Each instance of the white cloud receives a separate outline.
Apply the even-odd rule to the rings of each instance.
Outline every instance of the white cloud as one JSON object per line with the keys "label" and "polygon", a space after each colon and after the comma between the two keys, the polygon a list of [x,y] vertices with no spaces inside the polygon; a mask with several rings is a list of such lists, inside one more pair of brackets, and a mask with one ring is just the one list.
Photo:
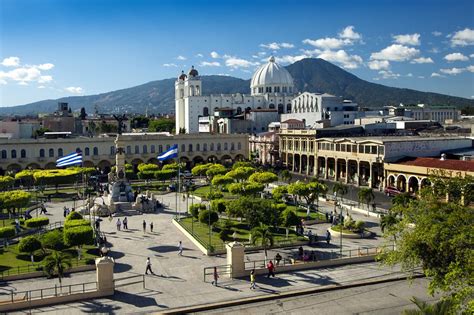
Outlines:
{"label": "white cloud", "polygon": [[64,89],[66,90],[64,91],[66,91],[73,94],[82,94],[84,92],[82,88],[80,87],[68,87]]}
{"label": "white cloud", "polygon": [[195,57],[203,58],[204,57],[203,54],[199,53],[195,55],[197,56]]}
{"label": "white cloud", "polygon": [[393,36],[395,42],[399,44],[406,45],[420,45],[420,34],[416,33],[412,34],[408,34],[398,35]]}
{"label": "white cloud", "polygon": [[325,49],[323,50],[337,49],[343,47],[343,46],[352,44],[352,41],[349,39],[345,39],[333,38],[325,37],[327,38],[316,39],[318,40],[307,39],[303,40],[303,44],[308,44],[318,48]]}
{"label": "white cloud", "polygon": [[42,84],[50,82],[53,80],[52,76],[48,75],[42,75],[44,76],[40,76],[39,80],[38,78],[38,83]]}
{"label": "white cloud", "polygon": [[181,55],[180,55],[175,58],[178,60],[182,60],[182,61],[187,59],[187,58]]}
{"label": "white cloud", "polygon": [[474,30],[467,28],[464,29],[464,30],[456,32],[451,38],[451,45],[454,46],[463,46],[474,45]]}
{"label": "white cloud", "polygon": [[311,57],[307,55],[297,55],[293,56],[289,55],[284,55],[286,56],[277,57],[275,58],[278,63],[286,64],[289,63],[293,63],[306,58]]}
{"label": "white cloud", "polygon": [[401,76],[399,75],[401,74],[395,73],[391,72],[393,71],[387,70],[382,70],[378,72],[378,73],[382,76],[378,78],[381,79],[396,79]]}
{"label": "white cloud", "polygon": [[6,67],[15,67],[20,65],[20,58],[18,57],[13,56],[3,59],[3,60],[1,64],[2,65]]}
{"label": "white cloud", "polygon": [[446,77],[438,73],[434,72],[431,74],[431,77]]}
{"label": "white cloud", "polygon": [[452,53],[445,56],[444,59],[448,61],[448,62],[461,61],[465,61],[469,60],[469,58],[461,53],[457,52],[456,53]]}
{"label": "white cloud", "polygon": [[436,31],[434,31],[433,30],[432,35],[437,37],[442,35],[442,32]]}
{"label": "white cloud", "polygon": [[176,67],[178,66],[174,63],[166,63],[162,65],[165,67]]}
{"label": "white cloud", "polygon": [[413,74],[411,73],[409,73],[405,76],[409,77],[413,77]]}
{"label": "white cloud", "polygon": [[18,85],[27,86],[28,86],[28,83],[24,81],[20,81],[18,84]]}
{"label": "white cloud", "polygon": [[271,50],[278,50],[284,48],[294,48],[294,45],[290,43],[282,42],[283,43],[271,42],[273,43],[264,44],[260,44],[260,47],[265,48]]}
{"label": "white cloud", "polygon": [[410,63],[415,64],[422,64],[429,63],[433,63],[435,62],[431,59],[433,58],[427,57],[419,57],[421,58],[417,58],[413,59]]}
{"label": "white cloud", "polygon": [[374,60],[369,62],[368,61],[368,65],[371,70],[381,70],[385,69],[385,70],[389,69],[390,65],[389,61],[385,60]]}
{"label": "white cloud", "polygon": [[26,84],[27,82],[36,81],[40,78],[41,74],[40,70],[34,67],[20,67],[22,68],[17,68],[8,72],[0,71],[0,79],[6,81],[7,79],[21,83],[22,82]]}
{"label": "white cloud", "polygon": [[36,87],[39,89],[43,89],[47,88],[43,85]]}
{"label": "white cloud", "polygon": [[433,47],[433,48],[428,51],[428,52],[435,53],[436,54],[440,52],[440,51],[437,47]]}
{"label": "white cloud", "polygon": [[264,51],[260,52],[259,52],[256,54],[260,56],[264,56],[268,53]]}
{"label": "white cloud", "polygon": [[467,69],[462,68],[458,68],[455,67],[448,69],[440,69],[440,72],[445,73],[443,74],[455,75],[459,74],[465,71]]}
{"label": "white cloud", "polygon": [[361,57],[357,55],[351,55],[347,54],[347,52],[343,50],[334,51],[328,50],[321,52],[321,54],[317,57],[327,61],[334,62],[341,64],[344,68],[349,69],[354,69],[358,68],[360,64],[362,64],[363,61]]}
{"label": "white cloud", "polygon": [[405,61],[411,59],[419,54],[419,50],[414,48],[401,45],[397,44],[392,44],[394,45],[389,46],[378,52],[372,53],[370,59],[373,60],[379,60],[400,61]]}
{"label": "white cloud", "polygon": [[38,69],[43,70],[51,70],[54,66],[54,64],[50,63],[44,63],[46,64],[41,64],[37,66]]}
{"label": "white cloud", "polygon": [[474,72],[474,65],[471,65],[467,67],[466,70],[470,72]]}
{"label": "white cloud", "polygon": [[212,67],[218,67],[222,65],[220,63],[216,61],[212,62],[211,62],[204,61],[200,63],[200,66],[205,67],[207,66]]}
{"label": "white cloud", "polygon": [[211,57],[215,59],[220,57],[220,56],[216,51],[212,51],[210,54]]}
{"label": "white cloud", "polygon": [[354,26],[347,26],[342,32],[338,34],[340,38],[348,39],[353,40],[358,40],[362,38],[361,34],[358,33],[354,31]]}
{"label": "white cloud", "polygon": [[419,79],[424,79],[426,77],[422,76],[418,76]]}
{"label": "white cloud", "polygon": [[225,61],[226,66],[233,68],[246,68],[259,65],[261,63],[257,62],[254,62],[240,58],[228,56],[225,57],[228,57]]}

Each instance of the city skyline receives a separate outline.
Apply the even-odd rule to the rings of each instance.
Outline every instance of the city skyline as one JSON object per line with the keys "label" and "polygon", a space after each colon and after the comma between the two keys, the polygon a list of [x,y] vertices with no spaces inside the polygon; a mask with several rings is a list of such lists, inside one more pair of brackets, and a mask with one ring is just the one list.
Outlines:
{"label": "city skyline", "polygon": [[[199,68],[201,74],[220,74],[249,79],[258,66],[264,64],[270,55],[274,55],[277,62],[286,65],[305,58],[321,58],[333,63],[365,80],[390,86],[410,88],[469,98],[474,97],[474,36],[473,5],[467,1],[418,1],[414,4],[404,1],[398,3],[363,1],[356,4],[341,1],[336,4],[324,1],[318,3],[279,1],[240,2],[238,7],[231,2],[160,2],[140,1],[120,3],[109,1],[88,2],[84,1],[2,1],[2,42],[0,54],[0,106],[13,106],[41,100],[67,96],[96,94],[133,86],[155,80],[175,77],[183,70],[187,71],[193,65]],[[420,9],[424,13],[420,20]]]}

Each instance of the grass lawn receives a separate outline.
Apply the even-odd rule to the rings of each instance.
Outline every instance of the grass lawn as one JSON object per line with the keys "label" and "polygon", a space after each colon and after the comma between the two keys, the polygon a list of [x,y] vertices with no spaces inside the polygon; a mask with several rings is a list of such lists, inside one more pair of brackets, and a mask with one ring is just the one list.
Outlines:
{"label": "grass lawn", "polygon": [[[210,191],[210,186],[203,186],[196,189],[191,193],[194,195],[203,198],[207,197],[206,196]],[[223,194],[223,198],[226,199],[234,199],[239,197],[228,192],[222,192]],[[218,191],[217,187],[216,189],[215,187],[213,191]]]}
{"label": "grass lawn", "polygon": [[[32,266],[29,253],[20,253],[18,249],[18,244],[16,244],[0,249],[0,272],[8,270],[15,274],[20,273],[34,272],[36,268],[34,267],[41,265],[41,261],[47,256],[40,249],[34,253],[35,266]],[[65,249],[63,252],[67,253],[71,258],[72,266],[85,265],[87,260],[97,258],[99,255],[98,249],[94,246],[88,245],[83,247],[82,252],[82,257],[80,261],[77,260],[77,251],[73,248]],[[30,266],[30,268],[26,267]]]}
{"label": "grass lawn", "polygon": [[[195,218],[194,220],[190,217],[188,217],[180,220],[181,224],[187,228],[190,232],[193,230],[196,237],[206,248],[209,242],[209,229],[208,225],[198,222]],[[282,227],[280,228],[271,228],[271,231],[274,237],[275,246],[282,242],[286,244],[291,242],[304,241],[304,237],[296,235],[295,231],[291,229],[289,231],[289,237],[286,238],[286,229]],[[233,224],[232,230],[236,232],[236,239],[234,240],[244,243],[248,243],[249,241],[250,227],[244,222],[240,222],[236,220],[230,220]],[[216,228],[211,233],[211,245],[216,249],[224,249],[224,242],[219,238],[220,224],[218,223],[223,223],[227,219],[221,219],[217,224]]]}
{"label": "grass lawn", "polygon": [[[307,218],[306,213],[307,215],[307,210],[302,208],[297,208],[296,206],[292,205],[287,205],[287,208],[292,209],[296,212],[299,218],[304,219],[306,220]],[[310,213],[309,220],[320,220],[325,221],[325,215],[321,213],[314,211],[316,210],[311,210]]]}

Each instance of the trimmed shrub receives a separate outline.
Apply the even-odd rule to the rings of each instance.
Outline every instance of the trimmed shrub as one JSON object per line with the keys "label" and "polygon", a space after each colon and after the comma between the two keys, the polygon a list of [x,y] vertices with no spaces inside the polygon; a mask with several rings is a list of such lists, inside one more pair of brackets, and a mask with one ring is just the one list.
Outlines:
{"label": "trimmed shrub", "polygon": [[211,210],[216,211],[219,213],[222,213],[226,211],[226,205],[227,201],[223,199],[214,199],[216,200],[212,200],[210,204]]}
{"label": "trimmed shrub", "polygon": [[64,249],[65,247],[64,241],[63,238],[63,233],[59,230],[58,229],[48,232],[41,237],[41,241],[43,248],[60,251]]}
{"label": "trimmed shrub", "polygon": [[79,213],[76,211],[71,212],[66,218],[66,221],[71,220],[78,220],[83,219],[83,216]]}
{"label": "trimmed shrub", "polygon": [[76,226],[64,230],[63,234],[64,236],[64,243],[70,247],[74,246],[91,245],[93,244],[93,230],[91,226]]}
{"label": "trimmed shrub", "polygon": [[2,227],[4,228],[0,228],[0,238],[6,238],[13,237],[15,234],[15,228],[13,227]]}
{"label": "trimmed shrub", "polygon": [[363,221],[356,221],[354,225],[354,229],[360,233],[363,232],[363,231],[365,227],[365,222]]}
{"label": "trimmed shrub", "polygon": [[226,220],[222,225],[222,229],[221,230],[219,233],[219,238],[224,242],[230,239],[231,234],[233,234],[233,230],[232,229],[233,225],[231,221],[230,220]]}
{"label": "trimmed shrub", "polygon": [[75,220],[67,220],[64,224],[64,228],[67,229],[72,227],[81,226],[89,226],[90,224],[90,222],[84,219],[77,219]]}
{"label": "trimmed shrub", "polygon": [[45,217],[39,217],[37,218],[32,218],[25,221],[25,226],[28,228],[38,228],[49,224],[49,218]]}
{"label": "trimmed shrub", "polygon": [[[19,220],[20,225],[24,225],[25,223],[25,219],[22,218],[20,219]],[[14,225],[16,225],[16,223],[17,222],[13,221],[9,224]]]}
{"label": "trimmed shrub", "polygon": [[210,200],[222,198],[223,197],[223,193],[222,193],[218,191],[212,191],[210,192],[205,195],[206,199]]}
{"label": "trimmed shrub", "polygon": [[206,206],[202,204],[193,204],[189,206],[189,212],[193,217],[197,219],[199,215],[199,211],[201,210],[205,210],[206,208]]}
{"label": "trimmed shrub", "polygon": [[41,249],[42,245],[40,241],[34,236],[28,236],[23,238],[22,238],[19,243],[19,247],[18,248],[20,252],[25,252],[31,254],[37,250]]}
{"label": "trimmed shrub", "polygon": [[212,225],[218,221],[219,217],[217,212],[210,210],[201,210],[199,214],[199,222],[204,223],[210,225]]}

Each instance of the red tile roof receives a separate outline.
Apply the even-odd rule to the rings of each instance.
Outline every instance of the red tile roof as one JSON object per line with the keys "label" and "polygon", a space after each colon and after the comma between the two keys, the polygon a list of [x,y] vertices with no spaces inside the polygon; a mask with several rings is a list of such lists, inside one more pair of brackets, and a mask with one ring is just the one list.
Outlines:
{"label": "red tile roof", "polygon": [[441,160],[438,158],[427,158],[419,157],[415,158],[404,159],[396,163],[400,164],[434,168],[446,169],[450,170],[467,171],[474,172],[474,161],[452,160],[446,159],[448,160]]}

